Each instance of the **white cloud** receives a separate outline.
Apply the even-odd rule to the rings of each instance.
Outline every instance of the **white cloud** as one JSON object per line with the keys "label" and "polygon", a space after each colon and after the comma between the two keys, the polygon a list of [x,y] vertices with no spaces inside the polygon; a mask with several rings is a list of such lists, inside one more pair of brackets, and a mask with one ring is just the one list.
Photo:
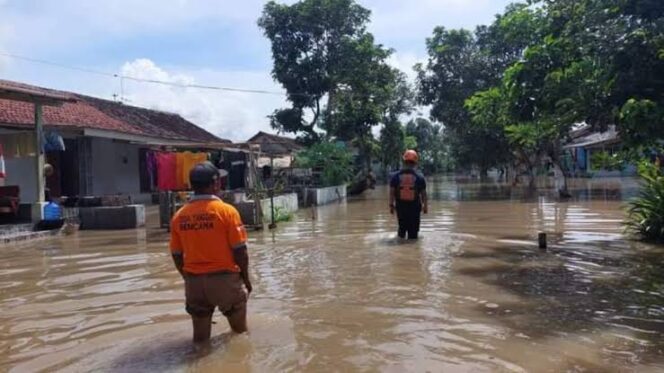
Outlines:
{"label": "white cloud", "polygon": [[421,57],[417,55],[413,52],[401,52],[397,51],[391,55],[387,61],[389,65],[400,70],[406,74],[409,79],[409,81],[414,82],[416,77],[416,74],[413,68],[417,63],[421,63],[426,62],[426,58]]}
{"label": "white cloud", "polygon": [[364,6],[372,10],[372,22],[368,28],[375,35],[378,42],[395,49],[396,53],[390,61],[392,65],[399,68],[414,79],[412,67],[415,63],[425,61],[427,57],[425,41],[427,37],[431,36],[434,28],[438,26],[443,26],[447,28],[463,28],[472,29],[481,24],[487,24],[493,21],[494,15],[500,13],[512,0],[417,0],[413,1],[393,0],[357,0]]}
{"label": "white cloud", "polygon": [[361,3],[372,10],[372,21],[371,30],[380,36],[385,36],[390,39],[396,39],[407,40],[418,39],[423,46],[425,38],[431,34],[434,27],[442,25],[449,28],[473,28],[479,24],[491,22],[494,15],[502,11],[513,0],[421,0],[413,1],[391,0],[360,0]]}
{"label": "white cloud", "polygon": [[[237,141],[245,141],[259,130],[269,130],[269,121],[266,117],[277,108],[285,105],[284,96],[266,95],[247,93],[206,90],[194,88],[185,88],[154,84],[132,82],[125,80],[124,96],[129,104],[177,113],[198,125],[221,137]],[[181,72],[169,72],[147,59],[140,59],[123,64],[121,71],[123,75],[144,79],[151,79],[181,84],[194,84],[203,82],[207,85],[234,87],[253,87],[273,91],[280,91],[267,72],[245,71],[228,72],[208,70]]]}

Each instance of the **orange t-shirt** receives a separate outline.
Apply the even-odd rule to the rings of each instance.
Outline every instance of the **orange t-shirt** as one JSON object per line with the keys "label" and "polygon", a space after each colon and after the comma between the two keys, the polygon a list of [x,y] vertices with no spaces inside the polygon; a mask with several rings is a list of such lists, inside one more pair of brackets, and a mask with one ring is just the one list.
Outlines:
{"label": "orange t-shirt", "polygon": [[233,255],[233,250],[246,244],[247,234],[238,212],[233,206],[225,203],[215,196],[193,196],[192,201],[188,203],[177,212],[171,222],[171,234],[170,249],[172,253],[182,253],[184,260],[184,271],[195,274],[199,274],[224,271],[240,272],[240,268],[236,264]]}

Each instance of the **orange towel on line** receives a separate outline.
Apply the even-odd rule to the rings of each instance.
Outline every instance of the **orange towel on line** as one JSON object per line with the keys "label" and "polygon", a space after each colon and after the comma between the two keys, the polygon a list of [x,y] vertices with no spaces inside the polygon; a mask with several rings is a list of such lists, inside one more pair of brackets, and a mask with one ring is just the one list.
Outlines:
{"label": "orange towel on line", "polygon": [[185,153],[176,153],[176,190],[183,190],[187,189],[187,183],[185,178],[183,177],[184,173],[184,169]]}
{"label": "orange towel on line", "polygon": [[176,154],[177,174],[177,181],[178,189],[183,190],[188,190],[192,188],[189,181],[189,174],[191,170],[196,165],[203,162],[207,161],[208,157],[207,153],[201,153],[183,152]]}
{"label": "orange towel on line", "polygon": [[191,186],[189,180],[189,174],[191,170],[198,164],[202,163],[208,160],[207,153],[188,153],[190,154],[185,153],[184,168],[185,173],[184,178],[185,178],[187,187],[191,190]]}

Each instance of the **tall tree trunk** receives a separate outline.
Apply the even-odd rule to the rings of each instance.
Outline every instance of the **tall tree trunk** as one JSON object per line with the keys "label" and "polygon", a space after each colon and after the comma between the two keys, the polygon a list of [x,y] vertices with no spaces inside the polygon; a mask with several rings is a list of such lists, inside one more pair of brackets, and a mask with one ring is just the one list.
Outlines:
{"label": "tall tree trunk", "polygon": [[488,168],[485,166],[481,166],[480,169],[480,180],[482,180],[483,181],[488,179]]}
{"label": "tall tree trunk", "polygon": [[[554,146],[554,147],[549,155],[550,158],[554,167],[554,177],[556,188],[560,198],[567,198],[571,197],[568,187],[568,174],[563,165],[562,159],[563,151],[561,146]],[[559,186],[559,181],[561,182]]]}

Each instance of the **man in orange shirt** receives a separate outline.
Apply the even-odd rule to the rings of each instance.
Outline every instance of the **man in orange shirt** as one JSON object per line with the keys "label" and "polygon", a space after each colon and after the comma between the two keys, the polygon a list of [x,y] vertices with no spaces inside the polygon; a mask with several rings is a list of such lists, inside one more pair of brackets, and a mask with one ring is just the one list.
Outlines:
{"label": "man in orange shirt", "polygon": [[210,339],[213,310],[217,307],[227,318],[232,330],[237,333],[247,332],[246,313],[247,295],[253,291],[248,272],[247,235],[237,210],[216,197],[220,190],[220,180],[219,171],[210,161],[196,165],[190,172],[190,181],[195,194],[189,202],[176,213],[171,223],[171,237],[170,248],[176,268],[184,278],[185,284],[186,310],[192,317],[194,342],[203,342]]}

